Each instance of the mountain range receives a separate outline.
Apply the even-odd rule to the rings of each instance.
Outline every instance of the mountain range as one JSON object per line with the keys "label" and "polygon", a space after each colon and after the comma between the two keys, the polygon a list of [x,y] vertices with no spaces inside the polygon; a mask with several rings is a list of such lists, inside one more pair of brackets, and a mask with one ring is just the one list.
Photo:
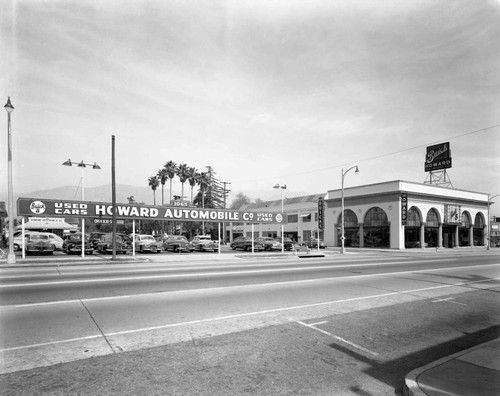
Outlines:
{"label": "mountain range", "polygon": [[[78,201],[82,200],[80,188],[76,186],[63,186],[55,188],[24,193],[20,193],[14,192],[14,204],[19,197],[28,198],[36,198],[74,200]],[[154,204],[153,192],[150,187],[146,186],[142,187],[122,184],[116,184],[116,199],[117,203],[128,203],[128,197],[133,197],[134,201],[150,205]],[[111,184],[94,187],[85,187],[84,194],[85,201],[106,202],[111,202],[112,198],[112,189]],[[281,191],[272,189],[268,190],[255,190],[241,191],[253,201],[260,199],[264,201],[281,199]],[[293,192],[286,189],[285,197],[295,197],[311,194],[307,192]],[[239,192],[230,191],[227,201],[227,207],[230,207],[231,203]],[[156,190],[156,204],[162,205],[161,188]],[[164,201],[166,204],[169,200],[169,190],[167,185],[164,191]],[[0,201],[7,201],[7,190],[0,192]],[[185,195],[190,196],[190,186],[185,189]],[[174,194],[180,194],[179,188],[175,188]]]}

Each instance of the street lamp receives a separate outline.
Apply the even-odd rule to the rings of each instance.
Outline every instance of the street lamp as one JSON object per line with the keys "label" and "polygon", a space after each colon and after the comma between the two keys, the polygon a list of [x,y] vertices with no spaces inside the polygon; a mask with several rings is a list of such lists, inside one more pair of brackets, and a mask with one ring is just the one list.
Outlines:
{"label": "street lamp", "polygon": [[[281,209],[282,215],[284,212],[284,203],[283,190],[287,189],[286,183],[285,185],[276,184],[276,185],[272,187],[276,189],[281,189]],[[281,228],[282,249],[282,253],[284,253],[284,223],[282,223]]]}
{"label": "street lamp", "polygon": [[489,201],[493,198],[500,196],[500,194],[496,194],[496,195],[490,197],[489,195],[488,200],[488,210],[487,229],[488,234],[487,241],[487,250],[490,250],[491,242],[491,229],[490,212],[490,208],[491,202]]}
{"label": "street lamp", "polygon": [[[84,191],[84,171],[87,166],[89,166],[93,169],[98,170],[102,168],[95,162],[92,164],[84,163],[83,160],[80,162],[74,162],[69,159],[61,164],[70,167],[74,164],[81,168],[82,172],[81,173],[81,199],[83,202],[85,198]],[[82,257],[84,257],[85,249],[85,219],[86,218],[82,217]]]}
{"label": "street lamp", "polygon": [[8,97],[8,100],[4,107],[7,112],[8,116],[8,214],[9,228],[8,226],[9,234],[9,249],[7,259],[8,264],[16,264],[16,259],[13,247],[13,233],[14,235],[13,224],[14,221],[13,216],[14,211],[13,204],[13,194],[12,171],[12,146],[11,123],[11,112],[15,109],[11,103],[10,97]]}
{"label": "street lamp", "polygon": [[344,227],[344,178],[345,176],[350,170],[355,169],[355,175],[359,174],[359,170],[357,165],[350,168],[344,172],[343,168],[341,171],[342,178],[341,181],[341,254],[345,254],[344,240],[345,242]]}

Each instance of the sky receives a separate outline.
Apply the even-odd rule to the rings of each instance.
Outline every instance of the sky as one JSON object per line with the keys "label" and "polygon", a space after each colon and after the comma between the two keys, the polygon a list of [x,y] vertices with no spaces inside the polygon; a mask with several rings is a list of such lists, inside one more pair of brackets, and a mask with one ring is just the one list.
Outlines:
{"label": "sky", "polygon": [[[80,170],[60,165],[68,159],[100,164],[102,170],[85,170],[85,187],[111,184],[111,140],[115,136],[117,183],[141,186],[169,160],[195,167],[201,172],[211,165],[221,181],[229,182],[232,193],[270,189],[277,183],[286,184],[289,190],[317,193],[340,188],[342,170],[358,164],[360,174],[346,174],[345,187],[397,180],[424,182],[429,175],[424,170],[426,146],[449,141],[454,165],[447,172],[454,188],[500,195],[500,0],[384,0],[215,0],[211,1],[51,0],[7,0],[0,3],[1,32],[0,91],[5,102],[10,95],[15,110],[11,113],[14,191],[27,192],[79,184]],[[5,113],[0,142],[0,163],[7,164],[7,117]],[[1,189],[7,189],[7,166],[0,166]],[[178,180],[173,186],[180,191]]]}

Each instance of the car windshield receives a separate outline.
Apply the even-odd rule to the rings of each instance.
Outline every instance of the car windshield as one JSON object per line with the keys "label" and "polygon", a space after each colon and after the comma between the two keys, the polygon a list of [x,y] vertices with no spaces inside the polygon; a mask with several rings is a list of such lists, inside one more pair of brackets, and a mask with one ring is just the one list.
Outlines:
{"label": "car windshield", "polygon": [[143,236],[142,238],[141,236],[141,240],[150,241],[155,241],[155,240],[153,236]]}

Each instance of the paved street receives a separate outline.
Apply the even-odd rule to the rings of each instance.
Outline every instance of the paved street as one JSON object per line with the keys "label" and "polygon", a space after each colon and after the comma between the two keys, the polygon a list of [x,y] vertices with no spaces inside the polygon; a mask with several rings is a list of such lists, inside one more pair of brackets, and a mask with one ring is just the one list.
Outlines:
{"label": "paved street", "polygon": [[228,255],[223,259],[215,257],[167,260],[159,256],[149,262],[15,268],[1,268],[2,373],[0,381],[7,394],[338,394],[382,395],[400,393],[406,373],[440,357],[498,337],[500,321],[498,299],[500,264],[497,254],[399,254],[376,252],[343,255],[327,252],[326,257],[301,259],[291,256]]}

